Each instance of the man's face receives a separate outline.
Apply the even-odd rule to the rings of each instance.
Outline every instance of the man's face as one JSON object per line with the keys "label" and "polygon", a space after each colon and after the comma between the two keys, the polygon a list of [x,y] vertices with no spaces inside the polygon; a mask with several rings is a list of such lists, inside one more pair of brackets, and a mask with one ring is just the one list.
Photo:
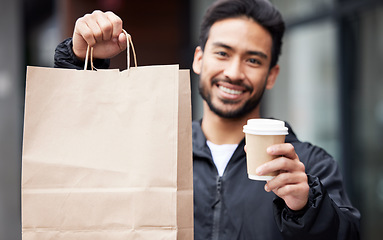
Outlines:
{"label": "man's face", "polygon": [[279,72],[278,65],[269,70],[271,57],[272,39],[268,31],[260,25],[252,20],[247,18],[229,18],[214,23],[211,27],[204,51],[199,47],[197,47],[194,58],[193,67],[194,72],[200,75],[200,94],[209,106],[211,111],[221,117],[228,118],[239,118],[253,111],[259,111],[259,103],[265,89],[271,89]]}

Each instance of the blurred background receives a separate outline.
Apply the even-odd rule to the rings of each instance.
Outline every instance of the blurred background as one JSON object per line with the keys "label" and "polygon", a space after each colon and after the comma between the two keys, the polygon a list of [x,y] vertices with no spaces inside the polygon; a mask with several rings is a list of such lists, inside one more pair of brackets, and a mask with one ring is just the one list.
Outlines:
{"label": "blurred background", "polygon": [[[379,240],[383,234],[383,112],[383,0],[271,0],[283,14],[287,24],[287,30],[280,60],[281,74],[274,89],[266,93],[262,108],[263,116],[283,119],[290,123],[302,141],[309,141],[322,147],[336,157],[344,176],[348,193],[353,203],[362,212],[362,239]],[[25,77],[27,65],[52,67],[55,47],[64,39],[71,36],[76,19],[96,9],[115,11],[123,20],[125,29],[133,36],[139,65],[170,64],[180,64],[181,68],[191,68],[193,52],[197,44],[199,26],[203,13],[212,0],[153,0],[139,1],[117,0],[0,0],[0,189],[0,240],[21,240],[21,204],[20,191]],[[198,95],[198,78],[192,73],[193,119],[201,118],[201,100]],[[112,60],[112,68],[126,69],[125,55],[121,54]]]}

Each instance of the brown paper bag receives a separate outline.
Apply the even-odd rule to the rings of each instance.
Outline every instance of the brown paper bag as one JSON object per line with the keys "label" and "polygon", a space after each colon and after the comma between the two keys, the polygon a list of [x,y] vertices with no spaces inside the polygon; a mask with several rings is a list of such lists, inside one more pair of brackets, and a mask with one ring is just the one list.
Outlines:
{"label": "brown paper bag", "polygon": [[78,240],[177,239],[188,240],[193,239],[192,154],[191,113],[189,72],[182,70],[176,65],[138,67],[123,71],[113,70],[90,71],[33,67],[27,67],[27,80],[22,165],[22,240]]}

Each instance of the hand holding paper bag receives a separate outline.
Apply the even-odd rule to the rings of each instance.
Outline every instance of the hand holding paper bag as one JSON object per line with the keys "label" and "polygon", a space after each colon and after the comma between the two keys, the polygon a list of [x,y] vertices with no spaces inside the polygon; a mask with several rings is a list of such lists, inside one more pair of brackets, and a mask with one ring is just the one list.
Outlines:
{"label": "hand holding paper bag", "polygon": [[76,23],[73,35],[73,50],[76,56],[81,59],[85,59],[87,46],[94,47],[94,57],[103,59],[107,58],[111,58],[126,49],[127,45],[127,40],[125,35],[122,30],[122,20],[118,16],[111,12],[103,12],[96,10],[91,14],[87,14],[76,21]]}

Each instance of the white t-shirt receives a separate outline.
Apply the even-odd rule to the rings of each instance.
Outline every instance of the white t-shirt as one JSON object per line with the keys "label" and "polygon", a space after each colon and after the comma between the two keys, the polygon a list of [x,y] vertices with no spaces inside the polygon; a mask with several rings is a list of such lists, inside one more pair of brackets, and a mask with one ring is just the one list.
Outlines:
{"label": "white t-shirt", "polygon": [[218,145],[213,143],[207,140],[207,144],[210,149],[212,155],[213,161],[215,164],[219,174],[219,176],[222,176],[227,165],[238,145],[239,144],[228,144]]}

